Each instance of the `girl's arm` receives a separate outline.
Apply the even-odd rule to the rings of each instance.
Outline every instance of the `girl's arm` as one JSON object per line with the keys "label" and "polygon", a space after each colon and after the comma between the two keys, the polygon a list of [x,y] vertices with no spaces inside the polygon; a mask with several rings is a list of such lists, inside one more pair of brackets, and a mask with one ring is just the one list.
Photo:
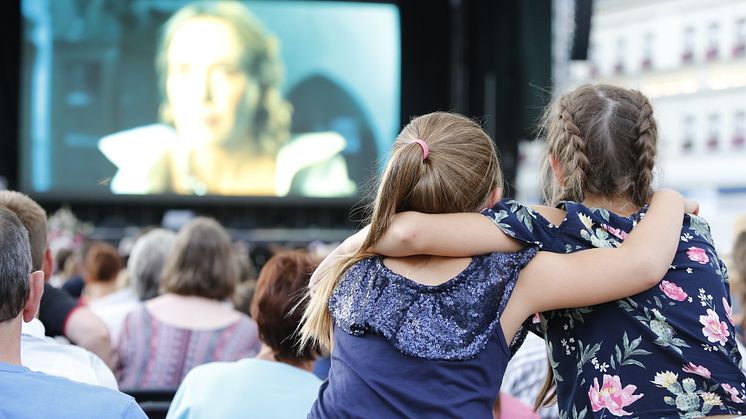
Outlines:
{"label": "girl's arm", "polygon": [[416,212],[403,212],[395,215],[389,227],[383,237],[374,245],[372,250],[376,253],[391,257],[400,257],[421,254],[429,254],[441,256],[462,257],[489,253],[497,251],[506,252],[513,252],[521,249],[523,245],[495,227],[494,223],[486,216],[474,213],[428,214]]}
{"label": "girl's arm", "polygon": [[327,270],[333,269],[339,260],[352,256],[362,245],[368,233],[369,227],[368,225],[356,233],[349,237],[329,254],[323,260],[314,271],[309,281],[309,288],[312,293],[314,291],[320,278],[322,278]]}
{"label": "girl's arm", "polygon": [[559,308],[579,307],[603,303],[639,293],[656,285],[668,270],[678,247],[685,205],[684,197],[672,190],[662,190],[655,193],[648,212],[619,248],[601,248],[567,254],[541,252],[521,271],[515,289],[501,320],[506,333],[513,332],[531,314]]}

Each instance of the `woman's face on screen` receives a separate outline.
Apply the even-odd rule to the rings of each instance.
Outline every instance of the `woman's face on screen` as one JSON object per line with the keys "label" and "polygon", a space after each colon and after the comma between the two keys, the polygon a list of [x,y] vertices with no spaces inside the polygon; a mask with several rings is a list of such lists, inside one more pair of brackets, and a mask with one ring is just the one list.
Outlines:
{"label": "woman's face on screen", "polygon": [[244,49],[234,29],[224,20],[211,17],[197,17],[183,23],[175,31],[166,52],[167,71],[166,84],[166,95],[174,125],[181,139],[194,146],[239,144],[248,140],[249,126],[256,113],[260,92],[258,84],[249,77],[242,65],[242,53]]}

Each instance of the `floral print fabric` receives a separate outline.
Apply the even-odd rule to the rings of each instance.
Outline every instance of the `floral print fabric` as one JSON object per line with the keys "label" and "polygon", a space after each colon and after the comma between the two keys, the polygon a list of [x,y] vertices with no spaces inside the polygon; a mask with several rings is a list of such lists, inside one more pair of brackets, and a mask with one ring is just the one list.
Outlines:
{"label": "floral print fabric", "polygon": [[[701,217],[685,215],[679,247],[670,269],[658,286],[631,297],[595,306],[546,312],[534,320],[535,331],[545,336],[550,360],[555,376],[561,418],[661,417],[670,418],[695,418],[713,415],[746,413],[746,379],[739,368],[741,357],[737,349],[726,268],[716,254],[708,225]],[[504,200],[484,212],[502,231],[520,241],[539,246],[543,250],[559,253],[568,253],[595,247],[618,247],[645,213],[646,208],[629,217],[622,217],[600,208],[589,208],[574,202],[563,202],[557,206],[567,212],[565,220],[556,226],[529,208],[511,200]]]}

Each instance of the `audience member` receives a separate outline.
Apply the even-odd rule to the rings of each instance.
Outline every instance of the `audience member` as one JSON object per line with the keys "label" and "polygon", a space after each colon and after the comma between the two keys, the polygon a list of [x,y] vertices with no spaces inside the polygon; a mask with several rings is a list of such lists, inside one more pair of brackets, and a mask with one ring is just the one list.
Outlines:
{"label": "audience member", "polygon": [[84,259],[85,280],[86,284],[83,291],[82,298],[83,302],[90,303],[102,298],[109,296],[117,291],[117,285],[116,280],[123,264],[120,256],[116,248],[109,244],[104,242],[94,242],[89,246]]}
{"label": "audience member", "polygon": [[0,207],[0,417],[17,419],[47,417],[64,418],[147,418],[132,398],[110,389],[78,383],[67,379],[32,371],[21,365],[21,346],[22,322],[32,321],[38,308],[44,285],[44,273],[33,269],[28,233],[13,212]]}
{"label": "audience member", "polygon": [[[88,309],[77,305],[76,301],[62,291],[45,283],[39,314],[40,320],[34,319],[24,324],[21,350],[24,365],[33,370],[66,377],[73,380],[116,388],[116,381],[112,373],[104,363],[110,358],[110,344],[106,326]],[[46,214],[38,204],[23,194],[12,191],[0,191],[0,205],[14,212],[29,232],[33,269],[42,271],[47,278],[51,270],[51,251],[47,248],[46,233]],[[70,340],[84,348],[98,349],[97,356],[86,350],[59,343],[44,336],[49,334],[49,330],[42,318],[45,312],[48,320],[59,330],[67,329]]]}
{"label": "audience member", "polygon": [[298,251],[281,253],[271,258],[261,271],[251,309],[252,315],[258,325],[262,348],[257,357],[230,363],[211,363],[197,367],[189,373],[177,392],[168,414],[168,418],[202,418],[246,416],[246,412],[250,409],[252,418],[300,418],[306,416],[316,398],[321,382],[311,371],[316,351],[308,348],[299,353],[294,335],[306,305],[295,306],[303,298],[314,265],[306,253]]}
{"label": "audience member", "polygon": [[89,247],[85,258],[85,279],[86,283],[81,300],[98,316],[103,320],[108,329],[114,346],[125,318],[129,313],[140,306],[140,302],[133,290],[128,287],[120,287],[118,279],[122,270],[122,260],[117,249],[108,243],[96,242]]}
{"label": "audience member", "polygon": [[[533,333],[529,333],[520,349],[516,352],[507,365],[500,391],[516,398],[521,402],[532,407],[536,398],[540,393],[547,377],[547,369],[548,361],[546,345],[544,340]],[[555,405],[542,407],[538,413],[542,419],[559,419],[559,408]]]}
{"label": "audience member", "polygon": [[127,265],[129,284],[140,301],[147,301],[159,295],[160,280],[166,258],[171,250],[175,241],[176,234],[169,230],[159,228],[150,231],[137,238],[131,250]]}
{"label": "audience member", "polygon": [[[315,342],[329,349],[333,340],[331,370],[308,417],[399,417],[403,416],[490,417],[509,358],[525,338],[524,321],[534,313],[557,307],[606,301],[647,289],[659,279],[668,267],[676,249],[679,217],[683,217],[684,199],[673,191],[658,192],[646,217],[619,249],[597,249],[570,255],[555,255],[530,249],[514,253],[493,253],[471,258],[455,258],[418,255],[384,258],[371,255],[397,212],[408,210],[432,213],[477,211],[500,198],[501,173],[492,140],[476,122],[459,115],[438,112],[414,118],[398,135],[373,202],[371,224],[321,263],[319,279],[306,309],[301,334],[302,343]],[[667,194],[672,200],[667,212],[664,205]],[[630,240],[637,241],[637,246],[629,246]]]}
{"label": "audience member", "polygon": [[117,344],[118,362],[116,371],[121,387],[129,389],[177,388],[185,376],[194,366],[213,361],[234,361],[256,355],[260,346],[256,323],[249,317],[233,309],[227,300],[233,295],[239,274],[228,234],[215,220],[198,217],[182,228],[166,261],[161,283],[164,294],[145,302],[143,307],[127,315]]}
{"label": "audience member", "polygon": [[57,288],[61,288],[69,279],[82,276],[82,264],[78,255],[75,251],[67,248],[62,248],[54,256],[55,269],[49,283]]}

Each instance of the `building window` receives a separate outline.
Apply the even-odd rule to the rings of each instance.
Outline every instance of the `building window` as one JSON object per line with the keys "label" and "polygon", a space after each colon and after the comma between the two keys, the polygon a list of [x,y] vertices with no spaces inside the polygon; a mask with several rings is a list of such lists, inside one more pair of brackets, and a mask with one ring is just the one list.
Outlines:
{"label": "building window", "polygon": [[653,37],[652,33],[645,33],[643,40],[643,58],[641,64],[641,68],[644,70],[650,70],[652,67],[653,45]]}
{"label": "building window", "polygon": [[720,118],[718,114],[711,114],[708,119],[708,134],[706,142],[706,147],[707,151],[714,151],[718,149],[719,143]]}
{"label": "building window", "polygon": [[694,43],[695,31],[693,27],[686,27],[684,30],[682,60],[683,63],[689,63],[693,62],[694,54]]}
{"label": "building window", "polygon": [[719,25],[716,23],[712,23],[708,28],[708,35],[706,55],[706,59],[709,61],[714,60],[718,58],[719,31]]}
{"label": "building window", "polygon": [[746,52],[746,18],[741,18],[736,22],[735,29],[735,41],[732,52],[733,57],[737,57],[744,56]]}
{"label": "building window", "polygon": [[622,38],[617,39],[616,60],[614,67],[614,74],[622,74],[625,70],[624,66],[625,52],[625,40]]}
{"label": "building window", "polygon": [[734,123],[734,135],[732,141],[732,147],[735,149],[743,149],[746,145],[746,114],[744,111],[740,111],[735,114]]}
{"label": "building window", "polygon": [[687,115],[684,119],[683,125],[684,129],[684,137],[682,143],[682,152],[689,152],[693,151],[694,147],[695,129],[695,118],[691,115]]}

